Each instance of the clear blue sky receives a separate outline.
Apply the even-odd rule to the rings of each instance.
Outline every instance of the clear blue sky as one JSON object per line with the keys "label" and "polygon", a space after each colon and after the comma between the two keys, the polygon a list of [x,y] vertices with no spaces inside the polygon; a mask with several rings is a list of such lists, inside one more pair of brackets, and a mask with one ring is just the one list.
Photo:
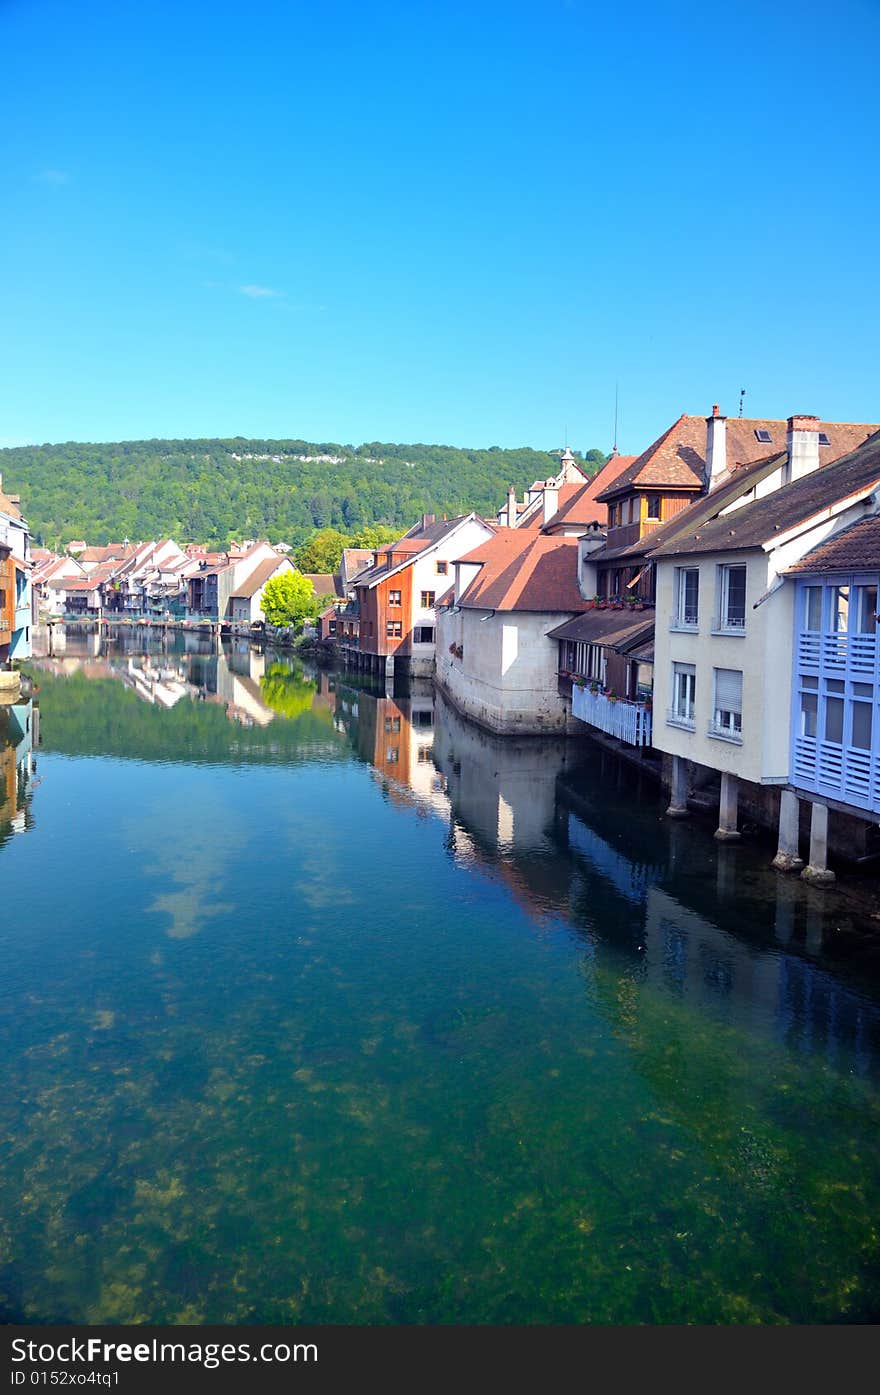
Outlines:
{"label": "clear blue sky", "polygon": [[0,443],[238,434],[352,442],[386,440],[541,446],[610,447],[615,386],[620,381],[620,449],[639,451],[681,412],[736,411],[741,386],[750,416],[816,412],[827,419],[880,420],[878,369],[878,0],[595,4],[585,0],[201,0],[0,0],[2,183],[0,214]]}

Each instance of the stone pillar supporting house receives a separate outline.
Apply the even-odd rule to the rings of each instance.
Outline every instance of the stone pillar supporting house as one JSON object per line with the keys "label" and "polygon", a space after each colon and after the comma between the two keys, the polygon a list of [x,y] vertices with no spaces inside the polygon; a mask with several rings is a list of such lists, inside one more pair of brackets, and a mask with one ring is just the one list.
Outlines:
{"label": "stone pillar supporting house", "polygon": [[783,789],[780,797],[778,850],[772,864],[777,870],[789,872],[802,870],[804,864],[799,852],[799,800],[794,791]]}
{"label": "stone pillar supporting house", "polygon": [[738,781],[736,776],[726,772],[721,772],[721,779],[719,813],[719,825],[714,836],[720,841],[733,841],[738,840],[740,836],[737,825],[738,817]]}
{"label": "stone pillar supporting house", "polygon": [[814,801],[811,807],[811,821],[809,862],[801,874],[804,880],[816,886],[825,886],[835,881],[835,874],[827,867],[828,833],[828,806]]}
{"label": "stone pillar supporting house", "polygon": [[682,756],[674,755],[672,759],[671,785],[670,794],[670,803],[666,811],[667,815],[674,818],[682,818],[688,815],[687,799],[688,785],[686,762]]}

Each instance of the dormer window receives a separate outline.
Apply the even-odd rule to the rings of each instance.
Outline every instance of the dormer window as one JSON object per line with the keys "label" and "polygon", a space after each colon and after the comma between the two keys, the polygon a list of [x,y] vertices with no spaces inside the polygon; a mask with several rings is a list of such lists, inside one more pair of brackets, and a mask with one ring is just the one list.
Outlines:
{"label": "dormer window", "polygon": [[768,445],[772,444],[772,439],[770,431],[764,428],[756,429],[754,433],[758,443]]}

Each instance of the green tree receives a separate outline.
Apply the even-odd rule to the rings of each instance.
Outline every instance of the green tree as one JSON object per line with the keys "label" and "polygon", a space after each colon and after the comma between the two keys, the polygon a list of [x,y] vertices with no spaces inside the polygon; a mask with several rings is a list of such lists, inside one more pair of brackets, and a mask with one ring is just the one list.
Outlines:
{"label": "green tree", "polygon": [[351,537],[347,545],[354,547],[375,549],[397,540],[401,534],[401,529],[382,525],[370,525],[357,530]]}
{"label": "green tree", "polygon": [[324,528],[313,534],[306,544],[295,553],[296,566],[303,572],[317,574],[331,574],[339,569],[343,548],[349,544],[349,540],[345,534],[333,528]]}
{"label": "green tree", "polygon": [[305,619],[315,614],[315,598],[313,584],[299,572],[286,571],[269,579],[264,588],[262,606],[264,617],[269,624],[279,627],[300,626]]}

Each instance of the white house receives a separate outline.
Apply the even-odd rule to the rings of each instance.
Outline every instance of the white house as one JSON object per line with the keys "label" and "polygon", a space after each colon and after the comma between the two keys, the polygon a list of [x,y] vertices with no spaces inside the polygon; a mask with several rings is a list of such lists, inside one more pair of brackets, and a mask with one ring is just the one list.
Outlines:
{"label": "white house", "polygon": [[760,788],[787,785],[790,772],[790,730],[794,584],[785,582],[785,572],[809,551],[847,526],[877,511],[880,482],[880,432],[843,459],[820,468],[818,423],[815,418],[789,418],[788,444],[782,477],[789,480],[769,496],[736,501],[736,506],[711,520],[695,519],[693,531],[680,531],[652,552],[656,573],[654,747],[672,757],[671,815],[686,813],[689,780],[698,766],[721,774],[719,839],[738,837],[737,812],[740,782]]}

